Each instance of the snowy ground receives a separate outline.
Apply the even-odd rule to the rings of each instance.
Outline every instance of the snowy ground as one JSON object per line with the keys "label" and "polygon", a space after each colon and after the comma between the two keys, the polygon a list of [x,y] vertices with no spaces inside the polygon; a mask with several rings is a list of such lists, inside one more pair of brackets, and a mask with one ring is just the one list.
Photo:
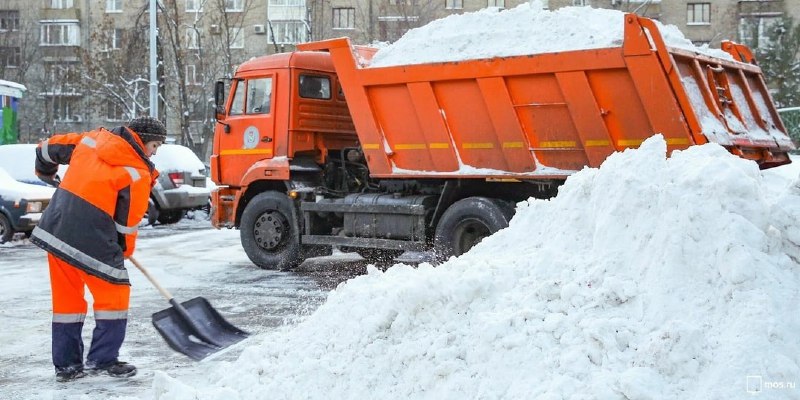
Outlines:
{"label": "snowy ground", "polygon": [[[776,198],[789,199],[780,208],[791,211],[797,197],[784,197],[788,187],[797,183],[800,163],[758,173],[727,154],[708,150],[672,163],[671,172],[689,181],[663,184],[657,154],[619,156],[604,170],[581,172],[555,201],[526,204],[508,229],[466,255],[438,268],[396,266],[383,273],[374,270],[335,289],[340,282],[365,272],[365,264],[356,256],[341,255],[308,261],[299,272],[259,271],[245,257],[236,231],[211,229],[207,221],[184,221],[176,225],[143,228],[136,256],[181,300],[203,295],[234,324],[255,334],[252,339],[199,364],[169,350],[150,324],[149,316],[167,305],[139,273],[131,271],[133,290],[129,332],[120,357],[138,365],[140,374],[126,381],[97,376],[66,384],[55,383],[49,356],[50,302],[45,254],[23,239],[0,246],[0,399],[260,399],[267,393],[282,398],[368,398],[370,393],[385,398],[473,398],[550,398],[615,399],[741,398],[800,399],[800,371],[797,367],[798,252],[782,257],[780,240],[797,240],[796,212],[775,220],[766,248],[753,245],[753,224],[774,211],[757,209],[757,204],[781,204]],[[749,374],[760,377],[761,393],[748,394]],[[750,172],[729,174],[713,166],[720,163]],[[683,209],[670,206],[675,194],[685,196]],[[740,215],[718,208],[721,203],[745,214]],[[731,218],[751,218],[753,222],[726,223]]]}
{"label": "snowy ground", "polygon": [[[201,371],[212,369],[223,360],[236,359],[242,348],[237,348],[199,363],[171,351],[150,324],[150,314],[169,306],[133,266],[129,267],[133,287],[128,335],[121,351],[121,358],[137,365],[140,374],[129,380],[117,380],[106,377],[90,377],[75,383],[56,383],[50,356],[50,292],[45,253],[19,236],[16,241],[0,246],[0,349],[0,400],[53,399],[104,399],[114,396],[134,396],[150,399],[154,372],[160,370],[191,381],[204,378]],[[302,271],[290,272],[263,271],[257,268],[247,259],[240,245],[238,231],[212,229],[208,221],[185,220],[175,225],[143,228],[135,256],[181,301],[200,296],[206,297],[233,324],[256,335],[272,330],[312,311],[323,301],[329,290],[345,279],[364,272],[365,265],[358,256],[341,255],[337,257],[321,258],[304,263]],[[94,322],[89,315],[83,332],[87,347]]]}

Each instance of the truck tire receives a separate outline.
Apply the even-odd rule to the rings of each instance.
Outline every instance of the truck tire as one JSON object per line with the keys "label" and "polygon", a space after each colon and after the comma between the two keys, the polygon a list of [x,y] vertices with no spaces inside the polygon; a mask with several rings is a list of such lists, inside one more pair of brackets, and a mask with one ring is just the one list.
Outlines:
{"label": "truck tire", "polygon": [[159,211],[157,206],[154,200],[150,197],[148,205],[148,208],[143,218],[147,220],[147,225],[153,226],[157,220],[159,216]]}
{"label": "truck tire", "polygon": [[14,231],[8,218],[4,214],[0,213],[0,243],[4,243],[10,241],[14,235]]}
{"label": "truck tire", "polygon": [[482,197],[470,197],[458,201],[451,205],[443,214],[436,228],[434,239],[434,253],[436,262],[444,262],[452,256],[458,256],[465,253],[475,245],[485,238],[504,228],[508,227],[509,222],[514,214],[514,209],[509,203],[497,199]]}
{"label": "truck tire", "polygon": [[265,192],[254,197],[247,205],[242,215],[240,227],[240,237],[243,248],[251,261],[262,269],[287,269],[297,265],[303,260],[300,256],[299,229],[292,201],[284,194],[277,192]]}
{"label": "truck tire", "polygon": [[169,224],[173,224],[179,222],[183,217],[183,210],[170,210],[168,211],[162,211],[158,213],[157,221],[162,224],[166,225]]}

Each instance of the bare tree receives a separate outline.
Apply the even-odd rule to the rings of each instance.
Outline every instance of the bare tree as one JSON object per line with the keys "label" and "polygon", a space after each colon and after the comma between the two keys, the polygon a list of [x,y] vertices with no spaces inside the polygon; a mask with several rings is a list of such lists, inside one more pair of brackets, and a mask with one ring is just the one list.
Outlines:
{"label": "bare tree", "polygon": [[128,28],[118,28],[112,19],[105,17],[92,32],[89,37],[90,45],[83,48],[81,57],[83,65],[82,74],[82,92],[90,97],[97,109],[109,120],[127,120],[149,112],[149,84],[147,64],[142,62],[148,54],[147,28],[144,24],[146,20],[143,10],[134,19],[134,25],[127,24]]}

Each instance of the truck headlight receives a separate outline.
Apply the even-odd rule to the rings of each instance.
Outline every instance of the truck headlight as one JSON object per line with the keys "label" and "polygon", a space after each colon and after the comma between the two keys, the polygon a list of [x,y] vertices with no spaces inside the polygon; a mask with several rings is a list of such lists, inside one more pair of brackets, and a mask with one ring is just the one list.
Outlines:
{"label": "truck headlight", "polygon": [[42,202],[38,201],[34,201],[32,202],[28,202],[27,205],[26,212],[31,213],[38,213],[42,211]]}

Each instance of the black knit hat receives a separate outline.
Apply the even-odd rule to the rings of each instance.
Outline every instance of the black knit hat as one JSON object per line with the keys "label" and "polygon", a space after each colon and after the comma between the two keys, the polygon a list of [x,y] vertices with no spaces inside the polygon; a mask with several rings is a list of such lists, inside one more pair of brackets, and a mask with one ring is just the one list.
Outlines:
{"label": "black knit hat", "polygon": [[129,129],[138,134],[144,144],[145,143],[155,141],[165,142],[167,134],[166,128],[162,122],[150,116],[142,116],[131,120],[127,125]]}

